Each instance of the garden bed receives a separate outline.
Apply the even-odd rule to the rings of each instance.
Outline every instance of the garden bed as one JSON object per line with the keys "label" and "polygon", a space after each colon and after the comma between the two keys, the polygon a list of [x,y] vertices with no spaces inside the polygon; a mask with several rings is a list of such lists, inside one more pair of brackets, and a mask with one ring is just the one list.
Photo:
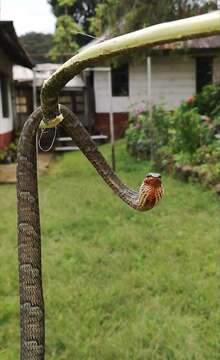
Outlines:
{"label": "garden bed", "polygon": [[128,151],[138,159],[149,159],[153,157],[153,161],[156,167],[173,174],[184,181],[189,181],[198,182],[208,187],[213,188],[220,196],[220,108],[219,104],[220,86],[214,85],[209,85],[204,88],[201,94],[194,97],[190,97],[185,101],[174,111],[167,112],[161,107],[154,107],[153,112],[152,119],[149,118],[149,114],[145,112],[139,112],[131,115],[130,121],[130,125],[126,133],[127,145]]}

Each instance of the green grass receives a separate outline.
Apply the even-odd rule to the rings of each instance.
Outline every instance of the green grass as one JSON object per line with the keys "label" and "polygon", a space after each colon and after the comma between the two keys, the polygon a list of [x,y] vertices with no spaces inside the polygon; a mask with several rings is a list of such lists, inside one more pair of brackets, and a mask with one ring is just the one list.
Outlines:
{"label": "green grass", "polygon": [[[105,185],[88,162],[79,152],[60,156],[53,165],[49,173],[40,179],[40,197],[42,228],[43,258],[43,266],[46,312],[46,360],[146,360],[173,359],[182,360],[219,359],[219,332],[220,328],[218,275],[219,225],[219,203],[211,192],[197,185],[183,183],[165,175],[163,176],[166,196],[159,206],[146,213],[138,213],[124,205]],[[0,360],[14,360],[19,358],[17,248],[15,186],[0,186],[1,209],[0,240]],[[150,166],[144,162],[138,162],[126,154],[123,141],[117,144],[117,165],[120,176],[131,186],[137,188]],[[105,146],[101,149],[108,156],[110,147]]]}

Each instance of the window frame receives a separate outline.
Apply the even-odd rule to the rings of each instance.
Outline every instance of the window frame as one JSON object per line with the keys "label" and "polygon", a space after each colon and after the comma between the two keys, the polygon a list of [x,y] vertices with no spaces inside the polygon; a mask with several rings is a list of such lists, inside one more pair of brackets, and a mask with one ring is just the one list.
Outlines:
{"label": "window frame", "polygon": [[9,76],[5,74],[1,73],[0,74],[0,98],[1,112],[2,118],[8,119],[9,117],[10,119],[10,100],[9,81]]}
{"label": "window frame", "polygon": [[[195,68],[196,76],[196,93],[197,93],[201,92],[203,87],[209,84],[212,84],[213,82],[214,65],[213,56],[199,56],[201,57],[196,57],[195,61],[195,65],[196,69]],[[208,72],[207,71],[204,77],[204,71],[201,70],[202,62],[206,63],[204,62],[207,61],[207,67],[210,66],[210,74],[208,74]],[[210,78],[207,82],[206,80],[202,81],[201,78],[201,74],[203,79],[208,79],[209,76]],[[199,68],[200,66],[200,70]]]}
{"label": "window frame", "polygon": [[[129,64],[127,63],[116,67],[111,67],[111,93],[112,97],[129,97],[129,91],[130,93],[129,84]],[[121,81],[121,83],[119,86],[118,82]],[[120,81],[120,76],[122,79]],[[123,77],[125,77],[124,81],[123,78]]]}
{"label": "window frame", "polygon": [[[20,115],[24,115],[28,114],[28,101],[27,96],[26,96],[22,94],[16,94],[15,103],[16,109],[16,113]],[[26,107],[26,111],[22,111],[18,110],[19,108],[20,107]],[[20,101],[17,100],[23,98],[25,100],[24,102]]]}

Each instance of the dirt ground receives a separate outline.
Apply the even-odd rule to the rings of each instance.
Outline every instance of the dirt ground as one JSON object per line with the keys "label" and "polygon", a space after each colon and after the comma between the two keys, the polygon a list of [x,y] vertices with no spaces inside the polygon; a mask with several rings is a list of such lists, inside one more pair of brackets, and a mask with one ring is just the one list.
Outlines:
{"label": "dirt ground", "polygon": [[[0,183],[16,183],[16,164],[6,164],[8,165],[1,164],[0,167]],[[52,153],[40,153],[38,156],[38,171],[39,175],[43,174],[47,169],[49,167],[49,163],[51,162],[53,155]]]}

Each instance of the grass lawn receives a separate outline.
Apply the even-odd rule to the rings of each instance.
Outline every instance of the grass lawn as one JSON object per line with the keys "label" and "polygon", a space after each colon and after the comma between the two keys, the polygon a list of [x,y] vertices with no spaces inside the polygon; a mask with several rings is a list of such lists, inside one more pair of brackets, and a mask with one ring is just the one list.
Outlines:
{"label": "grass lawn", "polygon": [[[219,202],[211,192],[197,185],[186,184],[167,176],[163,176],[166,195],[160,205],[149,212],[139,213],[129,208],[109,190],[88,162],[80,153],[71,153],[60,157],[55,161],[48,174],[40,178],[40,199],[42,228],[43,266],[46,312],[46,360],[147,360],[171,359],[184,360],[219,359],[219,333],[220,329],[218,261],[219,243]],[[0,360],[14,360],[19,358],[17,248],[15,187],[2,185],[0,189],[1,209],[0,236]],[[117,162],[118,172],[125,182],[135,188],[139,186],[149,166],[145,161],[140,163],[127,155],[123,141],[117,144]],[[109,155],[109,145],[101,147],[105,155]]]}

